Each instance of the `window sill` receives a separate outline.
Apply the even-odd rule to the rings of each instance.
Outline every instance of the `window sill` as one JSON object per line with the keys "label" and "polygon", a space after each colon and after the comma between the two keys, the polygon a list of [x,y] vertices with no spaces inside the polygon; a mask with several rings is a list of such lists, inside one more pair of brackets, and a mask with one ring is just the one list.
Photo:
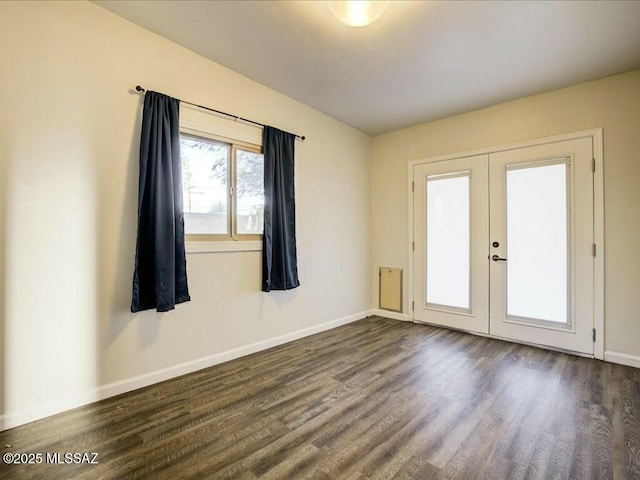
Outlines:
{"label": "window sill", "polygon": [[234,252],[262,251],[262,240],[252,240],[250,241],[189,241],[185,242],[186,254],[203,253]]}

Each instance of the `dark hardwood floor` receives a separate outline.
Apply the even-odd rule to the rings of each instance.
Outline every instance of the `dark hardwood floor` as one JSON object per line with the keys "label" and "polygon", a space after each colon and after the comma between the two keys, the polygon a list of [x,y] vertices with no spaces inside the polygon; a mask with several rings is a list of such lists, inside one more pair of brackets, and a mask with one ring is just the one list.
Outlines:
{"label": "dark hardwood floor", "polygon": [[1,479],[127,479],[140,478],[163,479],[395,479],[640,479],[640,370],[426,326],[373,317],[214,367],[0,433],[1,449],[5,452],[98,452],[97,464],[0,465]]}

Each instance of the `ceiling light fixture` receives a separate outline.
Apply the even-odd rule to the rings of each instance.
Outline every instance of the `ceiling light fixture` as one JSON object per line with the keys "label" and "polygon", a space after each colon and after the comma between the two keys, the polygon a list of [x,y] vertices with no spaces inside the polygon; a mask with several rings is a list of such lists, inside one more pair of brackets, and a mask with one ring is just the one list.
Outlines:
{"label": "ceiling light fixture", "polygon": [[376,21],[383,13],[390,3],[389,1],[383,1],[351,0],[349,1],[329,1],[329,6],[333,14],[343,23],[349,26],[360,27],[368,25]]}

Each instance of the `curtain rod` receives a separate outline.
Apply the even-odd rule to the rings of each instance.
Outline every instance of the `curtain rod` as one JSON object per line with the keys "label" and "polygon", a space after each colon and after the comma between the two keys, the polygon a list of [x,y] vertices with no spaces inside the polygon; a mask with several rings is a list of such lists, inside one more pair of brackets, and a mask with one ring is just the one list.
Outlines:
{"label": "curtain rod", "polygon": [[[238,120],[246,122],[262,127],[266,127],[266,125],[252,120],[241,117],[211,108],[190,102],[181,99],[177,99],[182,103],[206,110]],[[144,93],[147,91],[139,85],[135,87],[136,92]],[[307,137],[295,134],[294,135],[298,138],[304,141]]]}

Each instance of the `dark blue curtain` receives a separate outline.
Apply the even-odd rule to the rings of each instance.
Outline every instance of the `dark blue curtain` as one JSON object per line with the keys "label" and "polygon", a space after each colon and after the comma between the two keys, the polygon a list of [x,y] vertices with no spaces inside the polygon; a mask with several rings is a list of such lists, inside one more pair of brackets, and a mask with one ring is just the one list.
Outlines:
{"label": "dark blue curtain", "polygon": [[267,292],[274,290],[286,290],[295,288],[300,285],[298,278],[295,230],[294,152],[295,135],[267,126],[263,130],[264,176],[265,203],[264,212],[264,227],[262,256],[263,260],[262,277],[262,291]]}
{"label": "dark blue curtain", "polygon": [[187,283],[185,250],[179,128],[179,100],[149,90],[145,95],[140,148],[140,167],[138,205],[138,227],[131,311],[135,312],[155,308],[159,312],[173,310],[177,304],[190,300]]}

